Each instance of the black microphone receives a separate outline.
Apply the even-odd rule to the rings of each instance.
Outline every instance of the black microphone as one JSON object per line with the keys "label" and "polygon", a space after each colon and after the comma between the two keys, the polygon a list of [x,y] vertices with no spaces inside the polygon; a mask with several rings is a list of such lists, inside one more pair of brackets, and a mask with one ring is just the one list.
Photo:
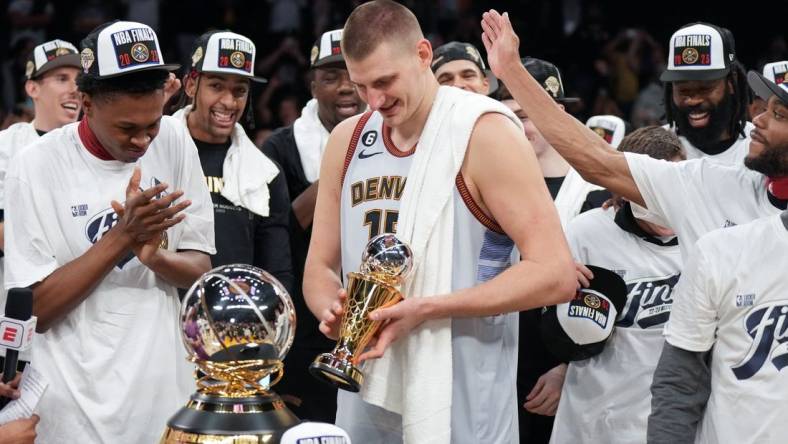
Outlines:
{"label": "black microphone", "polygon": [[[5,317],[14,319],[25,322],[31,318],[33,309],[33,293],[31,289],[27,288],[13,288],[8,291],[5,309]],[[19,351],[12,348],[7,348],[3,372],[2,382],[7,383],[16,377]]]}

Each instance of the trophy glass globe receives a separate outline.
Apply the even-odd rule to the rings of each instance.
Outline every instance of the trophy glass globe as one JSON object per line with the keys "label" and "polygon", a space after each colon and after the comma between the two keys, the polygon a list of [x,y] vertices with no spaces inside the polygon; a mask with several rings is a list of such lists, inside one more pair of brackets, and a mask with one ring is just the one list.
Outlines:
{"label": "trophy glass globe", "polygon": [[267,272],[249,265],[233,264],[218,267],[206,273],[198,279],[184,297],[181,309],[182,338],[190,360],[196,364],[202,374],[196,373],[198,390],[191,397],[187,404],[171,417],[160,442],[164,444],[201,443],[205,444],[234,443],[277,443],[285,430],[301,421],[285,405],[281,398],[269,388],[281,378],[283,371],[283,360],[293,342],[296,323],[295,311],[291,298],[282,284]]}
{"label": "trophy glass globe", "polygon": [[191,361],[195,363],[206,376],[197,381],[202,390],[227,396],[246,396],[263,388],[258,382],[267,376],[276,373],[273,384],[281,377],[282,361],[293,342],[296,322],[295,311],[291,298],[281,283],[268,273],[258,268],[243,264],[236,264],[216,268],[205,274],[192,286],[183,301],[181,310],[182,338]]}
{"label": "trophy glass globe", "polygon": [[409,246],[391,233],[383,233],[371,239],[367,244],[362,254],[362,259],[361,272],[392,283],[393,285],[397,285],[403,281],[413,269],[413,254]]}

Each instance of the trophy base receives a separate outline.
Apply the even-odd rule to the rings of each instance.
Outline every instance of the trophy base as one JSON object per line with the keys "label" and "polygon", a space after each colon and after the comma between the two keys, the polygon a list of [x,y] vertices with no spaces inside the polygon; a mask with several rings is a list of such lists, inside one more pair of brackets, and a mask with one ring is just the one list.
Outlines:
{"label": "trophy base", "polygon": [[214,396],[197,392],[191,396],[190,401],[171,418],[159,444],[216,443],[251,444],[278,443],[281,435],[289,428],[301,422],[285,405],[279,396],[274,393],[238,398]]}
{"label": "trophy base", "polygon": [[332,353],[323,353],[315,359],[309,368],[310,373],[315,377],[340,389],[352,392],[359,392],[363,379],[363,373],[349,361],[336,358]]}

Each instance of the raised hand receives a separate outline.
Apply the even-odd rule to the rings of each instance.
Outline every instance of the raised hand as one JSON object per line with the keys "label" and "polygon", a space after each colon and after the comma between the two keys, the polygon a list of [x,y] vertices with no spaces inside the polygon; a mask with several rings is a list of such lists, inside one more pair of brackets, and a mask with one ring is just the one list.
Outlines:
{"label": "raised hand", "polygon": [[514,32],[507,12],[502,15],[492,8],[491,10],[483,14],[481,24],[483,31],[482,36],[482,40],[487,52],[487,56],[488,64],[494,75],[499,78],[503,78],[505,68],[520,64],[519,45],[519,38]]}

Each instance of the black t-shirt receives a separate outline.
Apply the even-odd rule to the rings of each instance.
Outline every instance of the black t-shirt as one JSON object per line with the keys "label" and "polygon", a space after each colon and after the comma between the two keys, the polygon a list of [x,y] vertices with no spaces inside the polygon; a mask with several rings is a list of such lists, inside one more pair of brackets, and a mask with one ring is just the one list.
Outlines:
{"label": "black t-shirt", "polygon": [[262,217],[232,203],[220,194],[223,186],[223,167],[225,158],[230,147],[230,142],[222,144],[212,144],[193,139],[197,147],[204,175],[214,206],[215,240],[217,253],[211,257],[212,265],[216,266],[236,263],[251,264],[261,268],[274,276],[292,293],[294,285],[287,230],[288,230],[289,197],[283,174],[279,173],[269,185],[270,196],[268,217]]}
{"label": "black t-shirt", "polygon": [[[303,273],[311,236],[311,226],[303,230],[290,208],[290,242],[294,279],[294,290],[292,294],[298,317],[298,327],[296,331],[295,345],[299,347],[310,348],[317,350],[331,349],[335,343],[319,332],[318,327],[319,323],[306,305],[302,291]],[[292,126],[276,129],[263,144],[262,149],[265,154],[279,164],[286,180],[291,201],[303,193],[311,184],[306,178],[296,144]]]}

